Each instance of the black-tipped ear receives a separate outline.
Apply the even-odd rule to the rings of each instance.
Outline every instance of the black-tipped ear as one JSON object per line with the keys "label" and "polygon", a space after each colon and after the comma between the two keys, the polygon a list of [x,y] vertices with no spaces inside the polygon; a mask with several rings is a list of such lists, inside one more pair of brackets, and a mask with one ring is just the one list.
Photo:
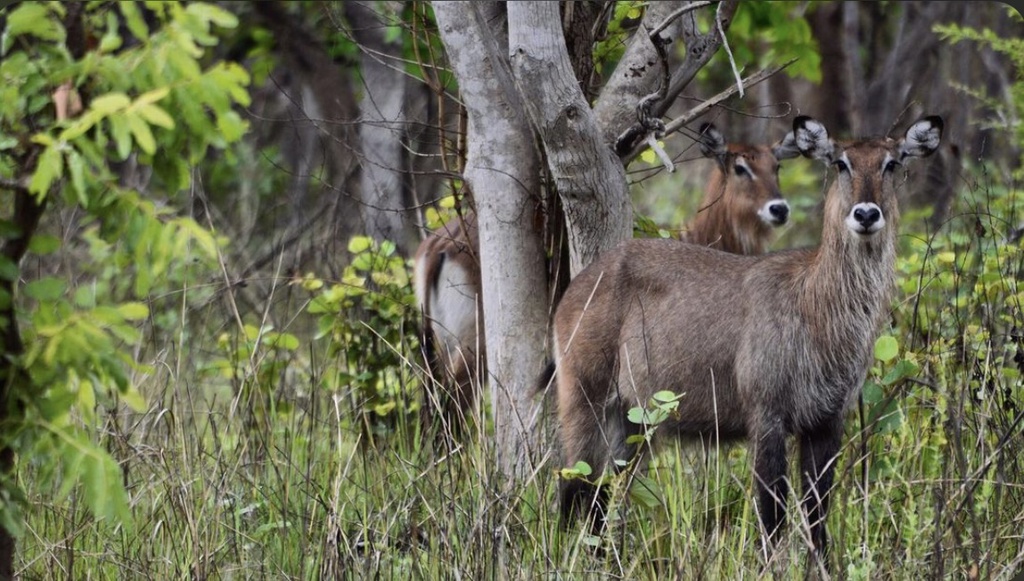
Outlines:
{"label": "black-tipped ear", "polygon": [[941,117],[932,115],[925,117],[916,122],[907,130],[906,134],[899,144],[899,152],[901,161],[909,157],[927,157],[937,150],[941,142],[942,133],[944,128],[944,123]]}
{"label": "black-tipped ear", "polygon": [[806,157],[819,160],[830,164],[836,156],[836,146],[829,136],[826,128],[818,121],[808,116],[801,116],[795,118],[793,122],[793,140],[800,153]]}
{"label": "black-tipped ear", "polygon": [[714,157],[718,159],[721,164],[722,158],[727,152],[727,143],[722,133],[711,123],[703,123],[700,127],[700,134],[698,138],[698,142],[702,154],[706,157]]}

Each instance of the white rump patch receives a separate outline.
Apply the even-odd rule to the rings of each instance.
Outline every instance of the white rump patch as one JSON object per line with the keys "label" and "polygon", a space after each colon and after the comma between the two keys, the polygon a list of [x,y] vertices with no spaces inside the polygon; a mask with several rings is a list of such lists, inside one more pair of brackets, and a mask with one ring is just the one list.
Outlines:
{"label": "white rump patch", "polygon": [[477,289],[472,285],[470,275],[463,266],[451,259],[445,259],[439,272],[436,292],[431,296],[430,313],[435,334],[444,344],[443,350],[453,354],[476,346],[477,314]]}

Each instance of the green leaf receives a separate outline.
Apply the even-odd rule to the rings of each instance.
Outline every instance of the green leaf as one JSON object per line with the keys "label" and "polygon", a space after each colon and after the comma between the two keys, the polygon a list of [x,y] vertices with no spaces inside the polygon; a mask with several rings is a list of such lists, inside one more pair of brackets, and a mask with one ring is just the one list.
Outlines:
{"label": "green leaf", "polygon": [[244,120],[234,110],[229,110],[217,116],[217,127],[224,140],[229,143],[237,141],[244,135],[248,128],[248,123]]}
{"label": "green leaf", "polygon": [[115,51],[121,47],[123,42],[118,32],[118,20],[116,15],[112,12],[107,12],[107,30],[100,42],[99,53],[110,53]]}
{"label": "green leaf", "polygon": [[57,236],[42,234],[36,234],[31,239],[29,243],[29,251],[38,255],[44,255],[52,253],[61,248],[61,240]]}
{"label": "green leaf", "polygon": [[652,397],[655,401],[666,403],[674,402],[679,400],[682,396],[682,394],[677,394],[671,391],[665,390],[654,393]]}
{"label": "green leaf", "polygon": [[134,411],[141,413],[146,411],[148,406],[145,399],[137,390],[134,386],[129,386],[129,388],[119,394],[120,399]]}
{"label": "green leaf", "polygon": [[135,114],[127,114],[126,118],[128,125],[137,144],[146,153],[152,155],[156,150],[156,145],[154,137],[148,124],[139,116]]}
{"label": "green leaf", "polygon": [[658,508],[662,503],[661,499],[662,495],[662,490],[656,481],[649,477],[635,474],[634,479],[629,491],[631,499],[641,504],[650,509]]}
{"label": "green leaf", "polygon": [[588,476],[592,474],[592,470],[591,466],[587,463],[583,461],[578,461],[573,468],[574,471],[583,476]]}
{"label": "green leaf", "polygon": [[910,360],[902,359],[889,371],[881,381],[882,385],[891,385],[909,377],[917,375],[919,371],[919,367]]}
{"label": "green leaf", "polygon": [[140,109],[151,105],[163,99],[169,94],[170,90],[168,87],[163,87],[146,92],[139,96],[131,106],[131,109]]}
{"label": "green leaf", "polygon": [[155,105],[145,105],[138,109],[139,115],[149,123],[167,129],[174,129],[174,121],[163,109]]}
{"label": "green leaf", "polygon": [[233,14],[213,4],[207,3],[190,3],[186,9],[187,13],[197,16],[205,21],[210,22],[224,28],[235,28],[238,23],[237,17]]}
{"label": "green leaf", "polygon": [[14,10],[7,15],[2,46],[0,46],[0,54],[5,54],[12,44],[14,38],[20,35],[31,35],[45,40],[56,41],[63,40],[65,33],[60,23],[51,12],[49,3],[31,2],[23,2]]}
{"label": "green leaf", "polygon": [[113,116],[108,118],[108,122],[111,135],[115,142],[117,154],[119,160],[125,160],[130,155],[132,147],[132,142],[130,130],[126,119],[123,115]]}
{"label": "green leaf", "polygon": [[370,249],[373,245],[373,239],[367,236],[354,236],[350,241],[348,247],[348,251],[353,254],[360,254]]}
{"label": "green leaf", "polygon": [[90,107],[91,110],[106,116],[126,108],[131,104],[131,100],[126,94],[119,92],[111,92],[94,99]]}
{"label": "green leaf", "polygon": [[126,320],[130,320],[134,321],[146,319],[149,315],[149,309],[145,304],[138,302],[129,302],[117,306],[116,309],[119,314]]}
{"label": "green leaf", "polygon": [[288,333],[281,333],[275,337],[271,344],[275,347],[293,351],[299,348],[300,343],[297,337]]}
{"label": "green leaf", "polygon": [[67,283],[63,280],[52,277],[47,277],[31,282],[25,285],[24,291],[25,295],[39,301],[54,301],[62,297],[66,291]]}
{"label": "green leaf", "polygon": [[122,1],[117,3],[129,30],[135,38],[144,41],[149,38],[149,30],[134,1]]}
{"label": "green leaf", "polygon": [[36,170],[31,179],[29,186],[30,192],[42,196],[46,194],[54,181],[60,177],[63,172],[63,156],[55,145],[50,145],[44,150],[39,159]]}
{"label": "green leaf", "polygon": [[0,256],[0,280],[13,281],[19,277],[20,271],[17,265],[11,260],[4,256]]}
{"label": "green leaf", "polygon": [[883,362],[888,362],[897,356],[899,352],[899,346],[897,340],[890,335],[883,335],[875,342],[874,351],[875,358]]}
{"label": "green leaf", "polygon": [[67,164],[73,188],[77,196],[77,200],[82,207],[88,207],[88,202],[84,174],[84,161],[81,155],[73,149],[69,149],[67,153]]}

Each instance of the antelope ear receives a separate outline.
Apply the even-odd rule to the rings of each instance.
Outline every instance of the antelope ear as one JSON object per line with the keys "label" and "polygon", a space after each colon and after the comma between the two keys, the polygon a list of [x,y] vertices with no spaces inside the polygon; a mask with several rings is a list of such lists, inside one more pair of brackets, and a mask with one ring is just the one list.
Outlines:
{"label": "antelope ear", "polygon": [[719,163],[723,163],[724,157],[727,153],[727,144],[725,139],[721,132],[711,123],[705,123],[700,126],[698,141],[702,154],[706,157],[713,157],[717,159]]}
{"label": "antelope ear", "polygon": [[793,158],[803,154],[797,144],[796,136],[794,132],[789,132],[779,142],[772,146],[772,152],[777,160],[781,160]]}
{"label": "antelope ear", "polygon": [[792,133],[783,140],[783,144],[791,139],[799,153],[809,158],[821,161],[829,165],[837,158],[836,146],[829,136],[823,124],[808,116],[799,116],[794,119]]}
{"label": "antelope ear", "polygon": [[927,157],[936,151],[940,143],[944,125],[942,118],[938,116],[928,116],[914,123],[907,131],[905,136],[898,145],[898,150],[901,162],[909,157]]}

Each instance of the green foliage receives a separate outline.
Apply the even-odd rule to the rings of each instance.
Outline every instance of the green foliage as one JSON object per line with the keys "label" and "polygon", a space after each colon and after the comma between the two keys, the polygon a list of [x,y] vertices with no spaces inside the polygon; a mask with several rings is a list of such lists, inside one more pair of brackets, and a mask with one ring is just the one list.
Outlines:
{"label": "green foliage", "polygon": [[[1006,119],[1016,120],[1009,126],[1014,137],[1012,142],[1018,144],[1024,142],[1024,124],[1019,121],[1024,114],[1024,39],[1018,37],[1002,38],[989,29],[979,30],[954,23],[935,25],[934,30],[942,39],[952,44],[963,42],[974,42],[1004,55],[1010,59],[1014,73],[1014,80],[1009,87],[1009,100],[1005,99],[1003,95],[987,95],[982,91],[973,87],[954,86],[959,90],[973,96],[995,113],[985,126],[996,129],[1006,129]],[[1009,17],[1019,25],[1024,21],[1024,16],[1014,8],[1007,6],[1006,11]],[[1024,179],[1024,157],[1018,163],[1013,175],[1016,180]]]}
{"label": "green foliage", "polygon": [[617,1],[612,15],[603,38],[594,44],[593,57],[595,68],[595,72],[599,75],[610,73],[624,54],[627,42],[636,26],[642,18],[647,2],[630,0],[631,1]]}
{"label": "green foliage", "polygon": [[737,65],[741,68],[749,64],[761,68],[779,65],[794,59],[798,59],[785,70],[787,75],[796,78],[803,78],[816,83],[822,81],[821,62],[818,46],[804,13],[806,7],[804,2],[783,1],[779,2],[741,2],[726,34]]}
{"label": "green foliage", "polygon": [[[141,341],[140,326],[168,302],[156,296],[191,280],[216,259],[219,244],[211,233],[152,197],[173,198],[190,185],[192,165],[206,158],[211,147],[222,148],[237,140],[247,128],[234,107],[248,104],[248,75],[237,63],[203,63],[207,48],[219,42],[214,29],[236,26],[236,17],[214,5],[203,3],[88,3],[81,15],[82,35],[99,40],[95,46],[70,46],[64,20],[72,9],[59,2],[24,2],[8,13],[0,43],[0,176],[13,182],[26,179],[30,194],[51,207],[76,207],[82,216],[68,243],[47,233],[34,236],[28,250],[33,261],[60,254],[78,265],[76,280],[18,275],[17,264],[0,264],[6,280],[27,279],[13,300],[26,351],[15,364],[17,377],[13,395],[22,405],[22,415],[7,422],[0,437],[19,454],[22,469],[32,471],[31,487],[57,486],[59,496],[71,494],[79,484],[81,497],[95,516],[131,523],[120,466],[94,439],[93,429],[100,420],[98,410],[116,409],[121,402],[140,412],[146,405],[134,382],[153,371],[136,363],[133,351]],[[155,171],[147,195],[123,185],[117,164],[128,160]],[[22,517],[20,504],[6,501],[0,508],[0,520],[15,532]],[[13,499],[25,496],[5,479],[2,494]],[[151,10],[156,26],[148,26],[139,9]],[[20,234],[23,225],[14,223],[5,238]],[[62,105],[68,110],[65,119],[56,114]],[[37,155],[34,166],[22,165]]]}
{"label": "green foliage", "polygon": [[386,435],[418,409],[419,405],[409,387],[415,384],[408,356],[419,351],[416,329],[417,310],[406,260],[396,254],[396,246],[387,240],[379,244],[369,237],[357,236],[351,239],[348,248],[353,260],[345,269],[340,283],[329,285],[311,275],[302,280],[303,287],[314,294],[307,311],[318,317],[318,337],[329,341],[328,357],[339,359],[337,370],[328,380],[329,389],[348,395],[361,424],[373,435]]}

